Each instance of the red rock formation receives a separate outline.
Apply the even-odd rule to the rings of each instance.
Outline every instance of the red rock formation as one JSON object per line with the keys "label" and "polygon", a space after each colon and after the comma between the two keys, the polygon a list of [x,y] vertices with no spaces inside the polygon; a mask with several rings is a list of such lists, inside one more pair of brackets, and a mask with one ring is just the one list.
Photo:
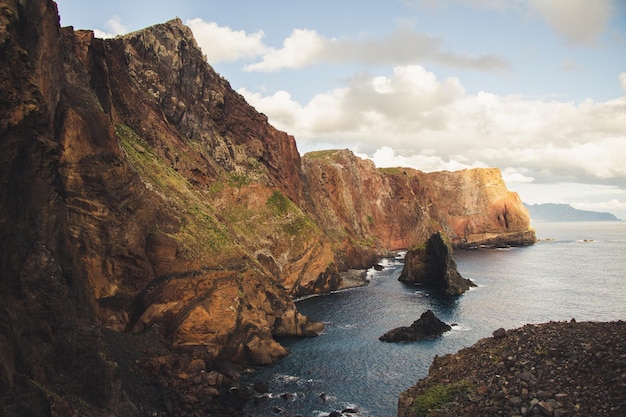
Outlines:
{"label": "red rock formation", "polygon": [[[0,70],[1,95],[0,254],[3,330],[0,335],[0,377],[2,393],[16,390],[43,398],[30,414],[44,415],[39,407],[69,407],[59,394],[48,396],[45,391],[66,391],[100,407],[124,414],[125,401],[113,362],[108,360],[96,324],[116,330],[140,332],[147,326],[158,325],[170,347],[189,349],[209,361],[231,360],[269,363],[288,353],[272,336],[319,334],[322,328],[297,312],[288,291],[297,282],[306,285],[328,269],[323,256],[333,256],[327,244],[319,243],[320,232],[293,203],[276,213],[268,203],[274,193],[288,201],[301,199],[299,157],[293,138],[272,128],[206,64],[189,31],[178,20],[111,42],[93,38],[93,32],[59,29],[56,8],[52,1],[6,2],[1,3]],[[264,236],[249,234],[248,205],[256,198],[256,216],[270,221]],[[257,260],[265,248],[277,268],[272,270]],[[16,400],[16,414],[28,404]],[[68,387],[65,377],[81,388]],[[300,237],[298,226],[310,233]]]}
{"label": "red rock formation", "polygon": [[404,249],[416,243],[425,242],[435,231],[445,231],[454,246],[479,245],[525,245],[535,243],[534,232],[530,229],[528,212],[517,194],[508,190],[497,168],[476,169],[453,172],[440,172],[426,173],[408,168],[377,169],[371,161],[362,160],[346,149],[308,153],[302,158],[306,181],[305,187],[311,209],[320,224],[338,238],[350,241],[351,245],[371,250],[389,250]]}
{"label": "red rock formation", "polygon": [[[288,353],[273,337],[318,334],[323,327],[298,313],[290,297],[338,288],[340,270],[371,265],[376,257],[390,249],[405,248],[441,229],[458,240],[473,243],[526,232],[527,218],[500,182],[492,189],[481,186],[481,174],[426,174],[411,170],[383,171],[345,151],[301,159],[293,137],[272,127],[207,64],[192,35],[179,19],[110,40],[95,39],[92,32],[60,27],[56,8],[52,0],[0,1],[0,273],[0,364],[0,389],[34,393],[38,399],[34,416],[47,407],[70,407],[56,392],[66,392],[121,415],[130,415],[132,406],[123,395],[113,362],[107,357],[100,328],[139,334],[156,326],[169,349],[214,364],[227,360],[267,364]],[[182,365],[153,358],[156,373]]]}
{"label": "red rock formation", "polygon": [[535,234],[531,228],[529,215],[517,193],[508,190],[502,178],[500,170],[496,168],[477,168],[453,172],[436,172],[423,174],[423,183],[430,197],[430,213],[442,226],[455,246],[478,245],[527,245],[535,242]]}

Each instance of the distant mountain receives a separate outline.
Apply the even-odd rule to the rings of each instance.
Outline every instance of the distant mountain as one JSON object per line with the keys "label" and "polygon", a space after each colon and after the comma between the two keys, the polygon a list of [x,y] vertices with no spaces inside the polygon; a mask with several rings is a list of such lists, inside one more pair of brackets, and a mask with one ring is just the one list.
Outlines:
{"label": "distant mountain", "polygon": [[568,204],[556,204],[552,203],[540,204],[534,204],[530,205],[525,203],[524,204],[529,210],[531,219],[535,221],[558,222],[581,221],[619,221],[619,219],[613,214],[606,212],[599,212],[580,210],[574,208]]}

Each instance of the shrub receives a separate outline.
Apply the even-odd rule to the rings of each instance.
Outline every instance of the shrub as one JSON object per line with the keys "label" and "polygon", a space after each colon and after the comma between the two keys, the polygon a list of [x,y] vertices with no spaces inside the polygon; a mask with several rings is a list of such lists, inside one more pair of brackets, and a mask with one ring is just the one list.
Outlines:
{"label": "shrub", "polygon": [[431,411],[438,410],[453,402],[458,398],[466,394],[474,386],[469,382],[465,380],[449,384],[440,384],[430,387],[422,394],[415,399],[413,405],[416,417],[428,417]]}

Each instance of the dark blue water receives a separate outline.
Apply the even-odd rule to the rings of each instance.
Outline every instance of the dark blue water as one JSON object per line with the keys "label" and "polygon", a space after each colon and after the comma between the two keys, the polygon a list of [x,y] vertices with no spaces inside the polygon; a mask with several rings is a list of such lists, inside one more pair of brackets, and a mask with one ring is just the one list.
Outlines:
{"label": "dark blue water", "polygon": [[[443,297],[400,283],[397,279],[403,266],[401,258],[382,260],[383,271],[368,271],[369,286],[299,301],[298,308],[304,314],[327,325],[325,332],[317,338],[280,340],[292,353],[286,358],[249,376],[251,381],[260,380],[270,382],[271,399],[248,409],[249,415],[260,416],[290,415],[323,416],[335,410],[356,409],[359,416],[391,417],[396,415],[397,396],[425,376],[434,356],[452,353],[490,335],[498,327],[512,328],[527,324],[570,319],[600,321],[626,319],[626,222],[601,223],[540,223],[536,225],[538,238],[546,239],[531,247],[496,250],[460,251],[455,254],[461,275],[474,281],[479,287],[457,297]],[[444,337],[423,342],[392,344],[379,341],[378,337],[394,327],[409,325],[429,308],[442,320],[455,326]]]}

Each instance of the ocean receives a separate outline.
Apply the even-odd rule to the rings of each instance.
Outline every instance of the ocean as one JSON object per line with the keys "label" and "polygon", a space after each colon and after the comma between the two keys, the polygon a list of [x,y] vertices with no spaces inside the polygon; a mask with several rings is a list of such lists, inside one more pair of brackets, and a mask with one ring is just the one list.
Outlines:
{"label": "ocean", "polygon": [[[274,416],[278,415],[316,417],[326,416],[335,411],[344,411],[347,416],[392,417],[396,415],[398,394],[426,376],[434,355],[453,353],[491,334],[497,327],[514,328],[525,324],[553,321],[601,321],[626,320],[626,222],[575,222],[569,223],[538,223],[534,225],[540,242],[530,247],[457,251],[455,256],[459,272],[478,286],[458,297],[444,297],[397,281],[403,265],[402,254],[382,261],[383,271],[368,270],[369,285],[297,302],[300,311],[311,318],[325,323],[326,329],[320,337],[280,340],[292,353],[271,366],[261,368],[245,376],[246,382],[263,381],[269,384],[270,396],[248,403],[247,413],[252,416]],[[377,338],[392,328],[411,325],[428,308],[439,318],[454,328],[440,338],[419,342],[397,344],[381,342]]]}

